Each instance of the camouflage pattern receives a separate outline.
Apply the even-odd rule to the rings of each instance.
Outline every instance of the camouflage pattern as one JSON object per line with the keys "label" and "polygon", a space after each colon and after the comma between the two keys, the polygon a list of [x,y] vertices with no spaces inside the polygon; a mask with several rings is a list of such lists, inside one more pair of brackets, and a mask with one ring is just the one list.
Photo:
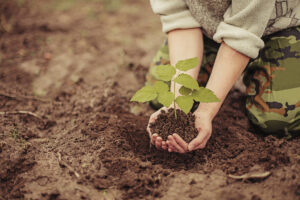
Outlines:
{"label": "camouflage pattern", "polygon": [[[247,94],[246,107],[247,113],[252,123],[261,128],[263,131],[272,133],[284,131],[295,132],[300,132],[300,27],[293,27],[263,38],[265,45],[257,58],[250,61],[244,73],[244,83],[247,87],[246,94]],[[219,46],[220,45],[204,36],[204,54],[198,81],[200,85],[205,86],[207,82],[215,60]],[[154,72],[156,66],[170,63],[167,39],[161,47],[154,58],[149,71],[146,77],[147,80],[146,85],[153,85],[157,79]],[[150,104],[157,109],[161,106],[156,100]]]}
{"label": "camouflage pattern", "polygon": [[277,132],[281,131],[300,132],[300,27],[294,27],[271,35],[264,38],[265,46],[260,52],[259,57],[249,63],[245,71],[244,82],[247,88],[247,94],[248,96],[246,106],[250,120],[266,132]]}

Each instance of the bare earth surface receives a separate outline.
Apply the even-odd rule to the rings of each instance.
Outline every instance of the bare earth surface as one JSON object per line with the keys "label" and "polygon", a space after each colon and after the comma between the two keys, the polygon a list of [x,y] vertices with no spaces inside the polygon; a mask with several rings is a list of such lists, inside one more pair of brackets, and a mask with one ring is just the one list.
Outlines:
{"label": "bare earth surface", "polygon": [[[117,1],[94,0],[42,1],[32,0],[30,5],[24,6],[12,20],[0,22],[8,32],[0,34],[0,200],[22,199],[48,200],[63,199],[71,200],[84,199],[166,199],[267,200],[300,200],[300,137],[289,140],[272,136],[265,136],[251,127],[243,110],[243,97],[237,92],[231,92],[214,123],[214,132],[206,149],[183,155],[173,154],[159,151],[149,146],[149,139],[145,130],[148,119],[153,110],[146,105],[130,103],[129,98],[144,84],[144,77],[151,59],[163,40],[159,19],[152,12],[148,2],[131,0]],[[10,28],[10,23],[15,23],[14,27]]]}

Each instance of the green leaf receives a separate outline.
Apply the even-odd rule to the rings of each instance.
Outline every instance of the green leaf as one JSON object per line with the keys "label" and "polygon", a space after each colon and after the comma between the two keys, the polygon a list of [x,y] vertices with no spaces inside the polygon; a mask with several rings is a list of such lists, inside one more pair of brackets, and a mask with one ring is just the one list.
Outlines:
{"label": "green leaf", "polygon": [[189,95],[192,91],[192,90],[183,86],[182,86],[179,91],[180,94],[185,96]]}
{"label": "green leaf", "polygon": [[210,90],[206,88],[202,87],[199,88],[201,89],[193,91],[191,96],[192,96],[195,101],[204,102],[208,103],[211,102],[218,102],[220,101],[213,92],[213,91]]}
{"label": "green leaf", "polygon": [[187,114],[191,109],[193,105],[194,102],[192,97],[190,96],[180,96],[176,98],[176,102],[183,112]]}
{"label": "green leaf", "polygon": [[177,61],[176,68],[182,71],[186,71],[194,68],[199,65],[199,60],[196,56],[195,58],[185,59],[187,60],[182,60],[178,62]]}
{"label": "green leaf", "polygon": [[174,83],[175,82],[184,86],[187,88],[191,89],[195,89],[198,90],[199,88],[198,82],[190,76],[186,74],[180,74],[179,76],[174,79]]}
{"label": "green leaf", "polygon": [[171,92],[166,92],[164,93],[159,93],[158,98],[159,103],[163,104],[165,107],[169,107],[174,100],[175,99],[175,95]]}
{"label": "green leaf", "polygon": [[163,93],[169,91],[169,87],[168,84],[165,83],[161,81],[156,81],[154,85],[154,89],[155,89],[157,93]]}
{"label": "green leaf", "polygon": [[170,81],[175,74],[176,73],[176,69],[173,66],[169,65],[161,65],[156,67],[156,74],[160,80],[166,81]]}
{"label": "green leaf", "polygon": [[137,91],[133,97],[132,97],[130,101],[145,102],[150,101],[156,98],[157,97],[157,93],[155,89],[153,87],[149,86],[144,86],[144,87]]}

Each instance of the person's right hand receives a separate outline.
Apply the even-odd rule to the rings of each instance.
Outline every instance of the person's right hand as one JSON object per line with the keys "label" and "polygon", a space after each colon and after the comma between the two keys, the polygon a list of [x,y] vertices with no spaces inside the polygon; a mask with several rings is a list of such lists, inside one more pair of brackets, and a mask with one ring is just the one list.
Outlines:
{"label": "person's right hand", "polygon": [[147,130],[147,131],[149,134],[150,139],[152,144],[155,145],[157,149],[160,149],[167,150],[168,148],[166,141],[163,141],[161,137],[156,133],[152,133],[150,129],[150,124],[153,123],[154,123],[158,116],[161,112],[163,110],[167,112],[167,108],[166,107],[162,107],[151,115],[148,123]]}

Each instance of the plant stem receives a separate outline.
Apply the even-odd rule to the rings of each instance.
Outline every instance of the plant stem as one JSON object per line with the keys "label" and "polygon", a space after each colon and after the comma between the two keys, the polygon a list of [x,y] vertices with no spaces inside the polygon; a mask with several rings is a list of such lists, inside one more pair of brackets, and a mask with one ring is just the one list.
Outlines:
{"label": "plant stem", "polygon": [[[175,119],[177,120],[176,106],[175,99],[174,100],[174,109]],[[174,84],[173,87],[174,85],[174,96],[175,94],[175,82],[173,80]]]}

